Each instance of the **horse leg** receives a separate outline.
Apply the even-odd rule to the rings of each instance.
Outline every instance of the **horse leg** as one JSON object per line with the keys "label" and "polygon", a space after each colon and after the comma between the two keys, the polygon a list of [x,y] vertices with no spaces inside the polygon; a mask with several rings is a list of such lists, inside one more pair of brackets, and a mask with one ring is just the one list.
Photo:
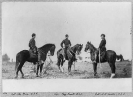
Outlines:
{"label": "horse leg", "polygon": [[19,77],[18,76],[18,72],[20,71],[22,75],[22,78],[24,78],[24,75],[21,69],[22,69],[22,65],[23,66],[25,62],[20,62],[20,63],[17,69],[16,76],[15,78]]}
{"label": "horse leg", "polygon": [[37,70],[36,75],[38,78],[38,73],[40,65],[38,62],[37,66]]}
{"label": "horse leg", "polygon": [[20,64],[21,63],[17,63],[18,66],[14,68],[16,68],[16,74],[15,78],[19,78],[18,77],[19,68],[18,68]]}
{"label": "horse leg", "polygon": [[20,70],[20,71],[22,75],[22,78],[24,78],[24,75],[22,71],[22,67]]}
{"label": "horse leg", "polygon": [[[21,69],[24,64],[24,62],[19,62],[21,63],[17,63],[19,64],[16,71],[16,77],[14,78],[18,78],[18,72],[20,71],[21,72]],[[25,75],[21,73],[23,75],[21,76]]]}
{"label": "horse leg", "polygon": [[24,62],[20,63],[20,64],[19,68],[21,69],[19,69],[21,73],[23,79],[24,77],[24,73],[22,72],[22,68],[25,62]]}
{"label": "horse leg", "polygon": [[74,69],[74,71],[76,71],[75,68],[75,62],[73,63]]}
{"label": "horse leg", "polygon": [[60,67],[62,72],[64,72],[63,63],[64,63],[64,59],[62,57],[61,62],[61,63]]}
{"label": "horse leg", "polygon": [[33,71],[35,74],[36,70],[36,64],[33,64]]}
{"label": "horse leg", "polygon": [[68,72],[70,73],[71,72],[72,60],[69,60],[68,63]]}
{"label": "horse leg", "polygon": [[40,77],[42,75],[42,71],[43,65],[44,64],[43,62],[40,66]]}
{"label": "horse leg", "polygon": [[94,75],[95,77],[97,73],[97,63],[93,63]]}
{"label": "horse leg", "polygon": [[17,67],[16,74],[15,78],[18,78],[18,74],[19,70]]}
{"label": "horse leg", "polygon": [[61,63],[61,57],[58,57],[57,64],[59,71],[60,73],[61,71],[60,67]]}
{"label": "horse leg", "polygon": [[109,64],[111,68],[112,73],[110,78],[116,77],[115,76],[115,69],[116,71],[115,63],[111,63],[111,61]]}

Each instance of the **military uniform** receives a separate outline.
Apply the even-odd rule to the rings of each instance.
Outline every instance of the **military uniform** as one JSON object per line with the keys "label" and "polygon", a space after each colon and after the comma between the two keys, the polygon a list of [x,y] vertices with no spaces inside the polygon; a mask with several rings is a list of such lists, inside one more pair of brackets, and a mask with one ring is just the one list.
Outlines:
{"label": "military uniform", "polygon": [[65,45],[64,54],[65,52],[65,57],[67,60],[67,50],[71,45],[71,43],[69,39],[65,39],[61,42],[61,46],[63,49],[63,44]]}
{"label": "military uniform", "polygon": [[101,53],[105,51],[106,51],[106,46],[105,48],[106,44],[106,40],[104,39],[103,38],[99,46],[99,48]]}
{"label": "military uniform", "polygon": [[[106,47],[105,47],[106,46],[106,40],[104,39],[102,39],[100,45],[99,45],[99,49],[100,49],[100,59],[101,59],[101,61],[105,61],[106,59],[105,59],[105,54],[106,52],[105,51],[106,51]],[[97,51],[97,56],[99,54],[99,51]],[[97,58],[97,57],[96,57]],[[97,60],[97,59],[96,60]]]}
{"label": "military uniform", "polygon": [[61,42],[61,46],[63,49],[63,43],[65,46],[65,48],[67,48],[71,46],[71,43],[69,39],[65,39]]}
{"label": "military uniform", "polygon": [[37,51],[36,43],[33,37],[29,42],[29,45],[30,49],[33,53]]}
{"label": "military uniform", "polygon": [[[97,59],[99,54],[99,48],[100,50],[100,57],[102,58],[99,58],[103,61],[107,60],[105,58],[106,51],[105,53],[106,49],[106,46],[105,48],[106,44],[106,39],[105,38],[103,39],[101,40],[98,50],[96,51],[95,58],[94,62],[96,62]],[[105,37],[105,35],[103,36]],[[103,34],[102,33],[102,35],[103,35]]]}
{"label": "military uniform", "polygon": [[[37,46],[36,48],[36,43],[34,38],[32,38],[31,40],[30,38],[29,44],[30,50],[31,54],[30,52],[32,58],[33,56],[38,58],[38,60],[39,64],[43,64],[41,62],[41,54],[42,53],[38,52]],[[32,37],[36,35],[36,33],[35,35],[33,32]]]}

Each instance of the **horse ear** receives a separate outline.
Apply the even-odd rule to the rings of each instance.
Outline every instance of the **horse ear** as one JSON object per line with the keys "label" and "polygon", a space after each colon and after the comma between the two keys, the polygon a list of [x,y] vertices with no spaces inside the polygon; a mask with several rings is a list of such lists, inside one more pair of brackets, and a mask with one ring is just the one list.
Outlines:
{"label": "horse ear", "polygon": [[81,46],[83,47],[83,43]]}

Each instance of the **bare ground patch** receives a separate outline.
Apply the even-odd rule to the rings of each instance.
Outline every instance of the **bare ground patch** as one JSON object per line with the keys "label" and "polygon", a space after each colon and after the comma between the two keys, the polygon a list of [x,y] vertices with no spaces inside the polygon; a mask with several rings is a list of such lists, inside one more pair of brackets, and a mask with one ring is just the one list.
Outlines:
{"label": "bare ground patch", "polygon": [[[47,71],[45,72],[47,73],[43,73],[41,77],[36,77],[36,73],[31,71],[31,70],[33,67],[33,65],[32,64],[27,62],[27,64],[26,62],[22,69],[24,73],[25,77],[25,79],[43,79],[41,78],[46,79],[82,79],[99,78],[109,78],[111,74],[111,70],[109,64],[107,63],[103,63],[101,66],[101,68],[99,64],[98,63],[97,70],[98,74],[97,77],[94,77],[93,74],[93,65],[89,63],[81,62],[77,62],[75,65],[76,69],[75,71],[72,65],[72,69],[71,74],[68,75],[68,70],[67,72],[68,68],[67,70],[68,67],[67,62],[65,62],[64,67],[64,73],[60,72],[57,67],[56,62],[55,62],[49,66]],[[131,62],[127,61],[123,61],[125,62],[116,62],[116,78],[131,78],[132,71]],[[15,63],[10,63],[3,65],[2,70],[2,78],[5,79],[14,79],[15,75]],[[20,71],[19,73],[19,79],[21,76]],[[44,67],[45,69],[45,64]]]}

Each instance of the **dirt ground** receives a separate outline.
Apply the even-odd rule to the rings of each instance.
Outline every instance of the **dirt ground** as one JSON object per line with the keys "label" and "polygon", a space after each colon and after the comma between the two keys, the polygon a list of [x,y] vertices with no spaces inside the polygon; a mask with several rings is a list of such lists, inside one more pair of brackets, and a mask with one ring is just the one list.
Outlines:
{"label": "dirt ground", "polygon": [[[55,62],[49,66],[45,74],[44,72],[41,77],[36,77],[36,73],[30,70],[34,69],[32,64],[27,62],[23,67],[22,70],[23,71],[25,76],[23,77],[26,79],[82,79],[99,78],[109,78],[111,74],[111,70],[108,63],[102,63],[101,68],[99,64],[98,65],[97,70],[98,74],[97,77],[94,77],[93,74],[93,65],[89,63],[85,62],[76,62],[75,65],[75,71],[73,65],[72,68],[71,74],[67,75],[69,74],[67,74],[68,70],[67,68],[68,66],[67,60],[64,65],[64,73],[60,72],[57,67],[56,62]],[[124,62],[116,62],[116,76],[114,77],[119,78],[131,78],[132,71],[131,62],[127,61],[122,61]],[[3,64],[2,71],[2,78],[5,79],[14,79],[15,75],[15,63],[6,63],[8,64]],[[19,78],[21,78],[21,75],[19,71]],[[45,63],[44,65],[44,70],[45,68]]]}

